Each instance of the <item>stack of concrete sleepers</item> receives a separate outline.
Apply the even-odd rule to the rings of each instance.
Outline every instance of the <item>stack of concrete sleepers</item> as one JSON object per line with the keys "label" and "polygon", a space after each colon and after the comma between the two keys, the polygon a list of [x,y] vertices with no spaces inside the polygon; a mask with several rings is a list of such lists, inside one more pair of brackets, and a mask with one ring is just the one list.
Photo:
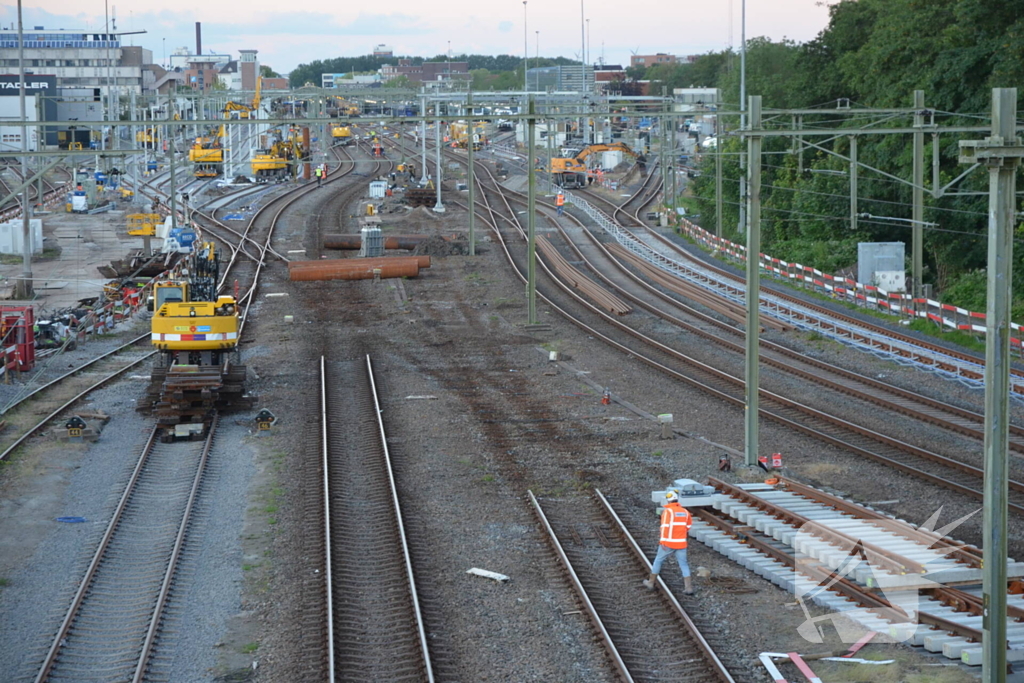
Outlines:
{"label": "stack of concrete sleepers", "polygon": [[[918,614],[932,615],[980,631],[982,617],[955,610],[926,595],[919,595],[918,589],[952,584],[969,593],[980,594],[981,569],[961,564],[943,553],[899,534],[900,528],[917,529],[908,523],[892,518],[870,522],[765,483],[739,485],[744,492],[807,519],[803,529],[728,495],[716,493],[712,506],[723,515],[764,535],[765,542],[796,560],[796,568],[769,556],[708,523],[696,519],[689,535],[785,590],[846,617],[866,629],[888,635],[891,640],[919,646],[973,666],[981,664],[981,643],[915,622]],[[818,578],[808,578],[809,568],[819,576],[833,574],[871,590],[911,616],[911,621],[888,621],[841,594],[818,587]],[[1009,661],[1024,661],[1024,624],[1008,620]],[[888,571],[867,558],[879,559],[879,552],[904,559],[913,572]],[[822,539],[815,531],[835,531],[861,542],[855,548],[843,548]],[[828,616],[807,620],[800,632],[814,640],[815,622],[831,620],[842,634],[845,622]],[[1008,561],[1008,577],[1024,576],[1024,563]],[[1024,609],[1024,596],[1010,595],[1008,604]]]}

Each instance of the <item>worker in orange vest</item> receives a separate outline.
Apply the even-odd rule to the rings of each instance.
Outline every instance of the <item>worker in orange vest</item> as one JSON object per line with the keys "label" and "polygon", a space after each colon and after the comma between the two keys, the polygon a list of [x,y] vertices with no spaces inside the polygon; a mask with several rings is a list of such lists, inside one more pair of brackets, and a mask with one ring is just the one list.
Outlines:
{"label": "worker in orange vest", "polygon": [[564,209],[565,197],[563,193],[559,191],[556,196],[556,201],[557,215],[562,216]]}
{"label": "worker in orange vest", "polygon": [[643,585],[650,590],[654,588],[664,560],[674,554],[684,580],[684,591],[687,596],[693,594],[691,573],[687,561],[687,536],[692,523],[692,515],[679,504],[677,491],[670,490],[665,493],[665,503],[662,509],[660,542],[655,560],[649,578],[643,581]]}

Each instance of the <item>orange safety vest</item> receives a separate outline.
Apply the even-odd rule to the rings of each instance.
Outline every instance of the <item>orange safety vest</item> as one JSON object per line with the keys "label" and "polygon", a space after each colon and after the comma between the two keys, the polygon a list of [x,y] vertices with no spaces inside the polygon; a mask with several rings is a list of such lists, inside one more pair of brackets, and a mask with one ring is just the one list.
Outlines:
{"label": "orange safety vest", "polygon": [[563,206],[565,201],[564,194],[560,193],[556,195],[556,205],[559,206]]}
{"label": "orange safety vest", "polygon": [[673,549],[685,549],[687,545],[687,539],[688,531],[692,525],[692,518],[689,512],[675,501],[664,506],[661,517],[661,531],[660,544]]}

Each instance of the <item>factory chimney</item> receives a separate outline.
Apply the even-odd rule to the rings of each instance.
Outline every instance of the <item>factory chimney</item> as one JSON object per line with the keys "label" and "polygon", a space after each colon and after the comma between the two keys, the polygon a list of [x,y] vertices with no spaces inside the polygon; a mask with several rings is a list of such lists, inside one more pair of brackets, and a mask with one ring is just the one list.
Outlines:
{"label": "factory chimney", "polygon": [[201,22],[195,22],[196,40],[196,53],[198,57],[202,55],[201,26]]}

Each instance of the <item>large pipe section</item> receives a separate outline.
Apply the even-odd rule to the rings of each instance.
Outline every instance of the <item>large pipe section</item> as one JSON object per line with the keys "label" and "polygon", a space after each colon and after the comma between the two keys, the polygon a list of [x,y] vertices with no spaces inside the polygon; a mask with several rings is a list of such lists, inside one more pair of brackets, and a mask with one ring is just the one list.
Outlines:
{"label": "large pipe section", "polygon": [[[323,247],[327,249],[352,250],[360,250],[362,243],[362,236],[358,234],[325,234],[323,238]],[[429,235],[390,235],[384,236],[384,249],[393,249],[412,250],[431,237]],[[441,239],[450,240],[446,236]]]}
{"label": "large pipe section", "polygon": [[375,266],[390,265],[398,263],[413,263],[419,268],[429,268],[431,264],[431,257],[428,255],[404,256],[342,259],[296,261],[288,262],[289,271],[316,267],[326,263],[333,264],[340,263],[355,266]]}
{"label": "large pipe section", "polygon": [[294,281],[355,280],[379,278],[414,277],[419,274],[419,266],[414,262],[379,264],[375,265],[362,263],[354,265],[350,262],[365,261],[362,259],[336,259],[310,263],[307,267],[289,268],[289,280]]}

